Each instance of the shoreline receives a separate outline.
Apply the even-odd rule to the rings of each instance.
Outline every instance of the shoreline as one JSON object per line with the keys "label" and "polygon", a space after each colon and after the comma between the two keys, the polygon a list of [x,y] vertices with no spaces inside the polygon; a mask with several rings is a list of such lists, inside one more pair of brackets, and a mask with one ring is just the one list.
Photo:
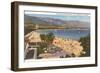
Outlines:
{"label": "shoreline", "polygon": [[[52,43],[54,45],[60,48],[67,53],[68,53],[75,56],[76,57],[78,57],[84,53],[86,52],[82,51],[85,49],[81,46],[81,42],[80,42],[77,40],[69,39],[65,39],[57,37],[55,37]],[[34,31],[33,31],[29,33],[24,37],[27,38],[28,38],[29,42],[33,43],[42,42],[42,41],[40,37],[40,33],[38,33]]]}
{"label": "shoreline", "polygon": [[80,30],[81,31],[86,30],[86,31],[91,29],[89,28],[35,28],[37,29],[32,28],[33,32],[35,30],[42,30],[40,29],[44,30],[48,30],[46,29],[51,30],[53,29],[54,30]]}

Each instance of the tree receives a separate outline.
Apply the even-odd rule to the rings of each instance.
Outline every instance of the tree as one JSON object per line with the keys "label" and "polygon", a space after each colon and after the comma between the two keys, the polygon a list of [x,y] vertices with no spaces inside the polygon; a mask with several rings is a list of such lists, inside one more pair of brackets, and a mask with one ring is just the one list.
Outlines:
{"label": "tree", "polygon": [[51,33],[51,32],[47,34],[47,37],[46,42],[50,44],[52,43],[55,37],[53,33]]}
{"label": "tree", "polygon": [[51,44],[52,44],[54,38],[55,38],[54,34],[50,32],[51,33],[45,34],[40,34],[40,37],[43,42],[44,43],[40,46],[43,48],[47,48],[43,51],[48,51],[49,47],[47,47]]}
{"label": "tree", "polygon": [[45,34],[40,34],[40,37],[42,41],[47,43],[50,44],[51,44],[54,38],[55,38],[54,34],[50,32],[51,33]]}
{"label": "tree", "polygon": [[90,35],[85,36],[87,37],[81,37],[79,41],[80,42],[81,42],[82,47],[83,45],[84,50],[82,50],[86,52],[87,53],[81,56],[90,56]]}
{"label": "tree", "polygon": [[40,37],[43,42],[47,41],[46,40],[46,35],[44,34],[40,34]]}

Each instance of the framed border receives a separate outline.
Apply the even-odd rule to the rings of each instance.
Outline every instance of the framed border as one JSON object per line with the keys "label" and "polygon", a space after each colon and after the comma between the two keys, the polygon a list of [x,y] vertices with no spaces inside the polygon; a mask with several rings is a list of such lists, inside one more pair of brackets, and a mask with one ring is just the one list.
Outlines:
{"label": "framed border", "polygon": [[[16,71],[21,71],[36,70],[41,70],[50,69],[54,69],[69,68],[84,67],[88,67],[97,66],[97,7],[95,6],[89,6],[75,5],[61,4],[54,4],[44,3],[40,3],[26,2],[22,2],[14,1],[16,2],[12,2],[11,5],[11,70]],[[62,7],[77,8],[94,9],[95,11],[95,64],[90,64],[78,65],[74,65],[70,66],[72,65],[68,66],[69,65],[65,66],[67,65],[63,66],[57,66],[47,67],[43,67],[29,68],[19,68],[18,65],[19,67],[18,58],[18,45],[19,47],[18,42],[18,35],[19,37],[18,26],[19,28],[18,21],[19,23],[18,18],[19,17],[18,14],[19,9],[18,6],[21,5],[30,5],[43,6],[58,7]]]}

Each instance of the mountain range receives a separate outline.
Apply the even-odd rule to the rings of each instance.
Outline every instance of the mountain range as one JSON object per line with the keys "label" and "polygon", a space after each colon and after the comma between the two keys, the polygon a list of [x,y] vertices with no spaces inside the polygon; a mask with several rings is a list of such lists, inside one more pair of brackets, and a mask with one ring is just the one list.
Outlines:
{"label": "mountain range", "polygon": [[79,21],[65,20],[55,18],[45,17],[34,16],[24,15],[24,19],[25,27],[31,27],[31,28],[36,26],[34,25],[39,25],[40,28],[76,28],[89,29],[90,27],[90,23],[88,22]]}

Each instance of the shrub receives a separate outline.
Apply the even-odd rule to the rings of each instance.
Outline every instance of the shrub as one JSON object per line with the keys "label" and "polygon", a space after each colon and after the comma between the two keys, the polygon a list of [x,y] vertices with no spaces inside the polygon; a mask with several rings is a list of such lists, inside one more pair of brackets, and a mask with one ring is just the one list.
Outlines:
{"label": "shrub", "polygon": [[81,42],[82,47],[83,45],[84,50],[83,51],[87,52],[83,55],[80,56],[90,56],[90,35],[86,35],[88,36],[82,37],[80,38],[79,42]]}

